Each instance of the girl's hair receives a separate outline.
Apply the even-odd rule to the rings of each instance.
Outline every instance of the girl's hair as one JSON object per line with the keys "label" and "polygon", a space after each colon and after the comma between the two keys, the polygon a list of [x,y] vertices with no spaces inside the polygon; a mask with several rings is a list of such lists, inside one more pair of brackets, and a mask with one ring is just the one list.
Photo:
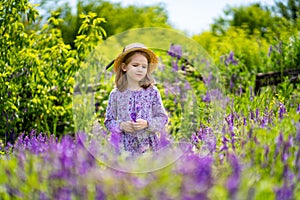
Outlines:
{"label": "girl's hair", "polygon": [[[118,90],[122,92],[123,91],[127,88],[128,84],[127,79],[126,72],[123,71],[121,66],[119,66],[116,74],[115,83]],[[154,84],[155,83],[154,80],[150,74],[150,66],[149,66],[147,68],[147,73],[146,75],[139,83],[140,86],[145,89]],[[132,60],[132,56],[138,53],[146,57],[148,64],[149,65],[152,63],[149,63],[150,59],[149,55],[146,53],[142,51],[134,51],[129,53],[124,57],[123,63],[124,63],[126,67],[131,61]]]}

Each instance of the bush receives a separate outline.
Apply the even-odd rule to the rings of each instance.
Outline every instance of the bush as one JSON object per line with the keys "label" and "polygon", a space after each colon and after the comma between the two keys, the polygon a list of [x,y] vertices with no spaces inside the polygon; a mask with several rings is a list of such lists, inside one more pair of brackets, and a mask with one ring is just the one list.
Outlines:
{"label": "bush", "polygon": [[74,126],[72,112],[72,98],[74,83],[74,77],[76,72],[80,67],[86,55],[97,45],[102,41],[103,30],[100,25],[105,19],[99,18],[94,14],[82,15],[83,23],[79,31],[79,35],[75,41],[76,49],[71,51],[70,46],[65,44],[63,41],[61,32],[59,28],[63,20],[56,17],[60,14],[54,12],[40,31],[26,31],[23,22],[30,23],[34,22],[38,14],[37,10],[26,0],[19,1],[2,1],[0,4],[0,34],[4,36],[0,38],[0,42],[1,48],[0,53],[1,57],[0,66],[0,82],[3,87],[0,88],[1,100],[0,108],[1,112],[0,137],[3,138],[5,143],[10,142],[12,143],[19,134],[24,131],[28,131],[33,128],[39,131],[61,135],[68,133],[74,133]]}

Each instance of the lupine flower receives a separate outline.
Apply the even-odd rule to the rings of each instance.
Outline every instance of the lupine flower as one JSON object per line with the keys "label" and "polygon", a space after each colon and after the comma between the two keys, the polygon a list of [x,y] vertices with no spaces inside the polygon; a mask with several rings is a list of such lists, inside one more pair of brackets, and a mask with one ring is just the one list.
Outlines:
{"label": "lupine flower", "polygon": [[243,125],[246,126],[247,126],[247,120],[245,116],[243,116]]}
{"label": "lupine flower", "polygon": [[231,90],[232,90],[234,86],[234,83],[231,77],[229,85],[230,89]]}
{"label": "lupine flower", "polygon": [[281,160],[282,160],[285,164],[290,155],[289,150],[290,146],[291,147],[293,143],[293,139],[290,135],[288,139],[288,140],[284,142],[283,143],[283,147]]}
{"label": "lupine flower", "polygon": [[288,184],[291,185],[293,183],[294,175],[293,171],[289,169],[289,166],[286,162],[284,165],[284,169],[282,175],[283,180]]}
{"label": "lupine flower", "polygon": [[206,86],[209,86],[211,82],[212,78],[212,74],[211,71],[208,77],[203,77],[203,81]]}
{"label": "lupine flower", "polygon": [[243,91],[243,89],[241,85],[239,88],[239,95],[242,95]]}
{"label": "lupine flower", "polygon": [[251,125],[249,132],[248,137],[249,135],[249,139],[252,139],[253,133],[253,127]]}
{"label": "lupine flower", "polygon": [[253,101],[253,90],[252,86],[249,87],[250,95],[250,101]]}
{"label": "lupine flower", "polygon": [[224,62],[227,67],[229,64],[238,65],[238,61],[234,59],[234,53],[232,50],[229,55],[225,60]]}
{"label": "lupine flower", "polygon": [[172,59],[172,67],[174,71],[178,71],[178,61],[173,61]]}
{"label": "lupine flower", "polygon": [[282,187],[278,189],[275,190],[276,198],[276,200],[292,200],[294,199],[293,192],[293,187],[289,186],[285,183],[284,183]]}
{"label": "lupine flower", "polygon": [[191,139],[193,143],[193,144],[197,145],[200,140],[202,142],[202,146],[203,150],[207,149],[211,153],[215,151],[216,149],[216,138],[214,134],[213,133],[212,129],[208,127],[204,127],[201,123],[201,125],[197,133],[193,133]]}
{"label": "lupine flower", "polygon": [[186,66],[184,64],[181,66],[181,70],[184,71],[184,75],[186,73],[185,69],[186,71]]}
{"label": "lupine flower", "polygon": [[250,111],[250,119],[253,120],[254,120],[254,112],[252,111]]}
{"label": "lupine flower", "polygon": [[273,48],[271,44],[268,51],[268,56],[269,58],[272,52],[273,52]]}
{"label": "lupine flower", "polygon": [[212,169],[213,158],[207,156],[202,158],[194,154],[189,154],[191,155],[185,155],[180,162],[181,164],[179,167],[179,173],[181,173],[183,178],[182,184],[181,189],[182,187],[182,195],[183,195],[181,199],[204,199],[202,200],[208,199],[207,195],[209,190],[212,186],[213,184]]}
{"label": "lupine flower", "polygon": [[296,126],[296,136],[295,140],[296,144],[300,145],[300,122],[297,122],[295,126]]}
{"label": "lupine flower", "polygon": [[286,113],[286,109],[284,105],[284,103],[283,105],[280,101],[279,115],[279,118],[282,119],[284,114]]}
{"label": "lupine flower", "polygon": [[279,152],[280,148],[284,141],[282,132],[281,131],[278,137],[277,137],[275,142],[276,144],[275,153],[274,154],[274,158],[276,158]]}
{"label": "lupine flower", "polygon": [[261,121],[261,128],[263,128],[267,125],[268,121],[267,115],[266,117],[265,115]]}
{"label": "lupine flower", "polygon": [[210,93],[211,92],[207,91],[205,96],[202,97],[202,101],[208,103],[210,103],[211,102]]}
{"label": "lupine flower", "polygon": [[256,108],[256,119],[260,118],[259,117],[259,108]]}
{"label": "lupine flower", "polygon": [[226,186],[229,192],[230,197],[232,197],[229,199],[235,199],[235,196],[238,190],[240,182],[240,179],[241,167],[239,163],[238,158],[233,154],[229,154],[228,157],[230,164],[232,168],[232,173],[230,177],[228,178]]}
{"label": "lupine flower", "polygon": [[187,91],[191,89],[191,86],[189,82],[187,80],[184,85],[185,92],[186,91]]}
{"label": "lupine flower", "polygon": [[197,145],[199,141],[199,139],[196,133],[194,131],[191,136],[191,141],[193,145]]}
{"label": "lupine flower", "polygon": [[265,151],[264,156],[266,161],[267,159],[268,161],[268,157],[270,149],[268,145],[265,145],[264,147]]}
{"label": "lupine flower", "polygon": [[282,46],[283,42],[281,41],[280,40],[279,44],[278,44],[274,46],[281,55],[282,52]]}
{"label": "lupine flower", "polygon": [[228,115],[225,119],[228,125],[229,129],[229,130],[233,132],[234,128],[234,114],[232,113]]}
{"label": "lupine flower", "polygon": [[229,141],[223,134],[222,139],[222,144],[223,144],[220,149],[220,151],[227,151],[228,149],[227,142],[229,142]]}
{"label": "lupine flower", "polygon": [[181,58],[182,54],[182,49],[180,45],[177,45],[171,44],[169,51],[168,49],[168,54],[172,57],[179,59]]}

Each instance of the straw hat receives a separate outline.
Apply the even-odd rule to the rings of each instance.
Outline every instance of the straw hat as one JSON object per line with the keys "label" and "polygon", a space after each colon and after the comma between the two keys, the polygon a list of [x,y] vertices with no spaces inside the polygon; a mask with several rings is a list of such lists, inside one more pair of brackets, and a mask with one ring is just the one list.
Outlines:
{"label": "straw hat", "polygon": [[150,59],[149,63],[150,71],[151,72],[155,69],[158,63],[158,59],[155,53],[147,48],[146,47],[144,44],[138,43],[134,43],[127,45],[123,50],[123,52],[117,56],[117,58],[110,62],[106,67],[106,69],[110,68],[113,64],[114,68],[114,72],[117,72],[119,67],[121,67],[121,66],[124,61],[124,59],[128,53],[136,51],[140,51],[144,52],[149,55]]}

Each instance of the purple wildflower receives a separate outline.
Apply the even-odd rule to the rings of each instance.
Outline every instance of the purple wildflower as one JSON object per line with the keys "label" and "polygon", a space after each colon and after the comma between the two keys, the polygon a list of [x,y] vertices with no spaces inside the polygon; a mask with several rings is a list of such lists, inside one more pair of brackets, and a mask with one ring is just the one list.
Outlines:
{"label": "purple wildflower", "polygon": [[191,136],[191,141],[193,145],[197,145],[199,141],[199,139],[196,133],[194,131]]}
{"label": "purple wildflower", "polygon": [[296,113],[299,114],[300,114],[300,104],[298,102],[297,107]]}
{"label": "purple wildflower", "polygon": [[180,45],[177,45],[171,44],[169,51],[168,49],[168,54],[172,57],[179,59],[182,57],[182,49]]}
{"label": "purple wildflower", "polygon": [[283,105],[280,101],[279,114],[279,118],[282,119],[284,114],[286,113],[286,109],[284,105],[284,103]]}
{"label": "purple wildflower", "polygon": [[186,73],[185,69],[186,71],[186,66],[183,64],[182,63],[181,70],[184,71],[184,75]]}
{"label": "purple wildflower", "polygon": [[176,61],[172,60],[172,67],[174,71],[178,71],[178,61]]}
{"label": "purple wildflower", "polygon": [[220,149],[221,153],[223,151],[227,151],[228,149],[227,142],[229,142],[229,141],[224,134],[222,137],[222,144],[223,144]]}
{"label": "purple wildflower", "polygon": [[259,108],[256,108],[256,119],[260,118],[259,117]]}
{"label": "purple wildflower", "polygon": [[234,113],[233,115],[232,113],[228,115],[225,119],[228,125],[229,130],[232,135],[234,131]]}
{"label": "purple wildflower", "polygon": [[288,140],[283,143],[283,147],[281,159],[284,163],[286,163],[288,158],[289,158],[290,154],[289,152],[289,148],[293,145],[293,137],[289,136]]}
{"label": "purple wildflower", "polygon": [[268,123],[268,117],[266,116],[265,115],[261,121],[261,128],[264,128]]}
{"label": "purple wildflower", "polygon": [[287,183],[290,184],[292,184],[293,183],[294,175],[293,171],[289,169],[289,166],[286,162],[284,165],[284,169],[282,175],[283,180]]}
{"label": "purple wildflower", "polygon": [[224,62],[227,67],[229,64],[238,65],[238,61],[234,59],[234,53],[232,50],[229,55],[225,60]]}
{"label": "purple wildflower", "polygon": [[234,86],[234,82],[232,78],[231,77],[229,85],[230,89],[231,90],[232,90]]}
{"label": "purple wildflower", "polygon": [[270,150],[269,146],[265,145],[264,147],[265,153],[264,154],[265,160],[268,160],[268,157]]}
{"label": "purple wildflower", "polygon": [[187,80],[184,85],[185,92],[186,91],[187,91],[191,89],[191,86],[189,82]]}
{"label": "purple wildflower", "polygon": [[290,200],[294,199],[293,192],[293,187],[288,186],[287,183],[284,183],[282,187],[278,189],[277,188],[275,192],[276,194],[276,200]]}
{"label": "purple wildflower", "polygon": [[268,57],[270,57],[270,56],[273,51],[273,46],[271,44],[268,51]]}
{"label": "purple wildflower", "polygon": [[276,158],[279,152],[280,148],[284,141],[283,135],[281,131],[280,134],[276,139],[275,143],[276,143],[275,153],[274,154],[274,158]]}
{"label": "purple wildflower", "polygon": [[194,154],[189,154],[191,155],[185,155],[180,162],[179,171],[183,176],[182,184],[181,189],[182,187],[182,195],[183,195],[181,199],[208,199],[207,195],[209,190],[213,185],[212,168],[213,159],[211,157],[207,157],[207,156],[202,158]]}
{"label": "purple wildflower", "polygon": [[232,168],[232,173],[230,177],[229,177],[227,181],[226,188],[228,189],[230,197],[232,197],[229,199],[235,199],[235,196],[238,190],[240,182],[240,179],[241,167],[239,163],[238,158],[233,154],[229,154],[228,158],[231,166]]}
{"label": "purple wildflower", "polygon": [[300,122],[297,122],[296,125],[296,136],[295,141],[299,146],[300,144]]}
{"label": "purple wildflower", "polygon": [[203,77],[203,81],[206,86],[209,86],[211,82],[212,78],[212,74],[211,71],[208,77]]}
{"label": "purple wildflower", "polygon": [[245,116],[243,116],[243,125],[246,126],[247,126],[247,120]]}
{"label": "purple wildflower", "polygon": [[205,96],[202,97],[202,101],[208,103],[212,102],[211,101],[211,96],[210,98],[211,95],[209,91],[207,91]]}
{"label": "purple wildflower", "polygon": [[253,120],[254,120],[254,113],[251,109],[250,114],[250,119]]}
{"label": "purple wildflower", "polygon": [[204,127],[204,126],[202,123],[201,126],[195,135],[195,133],[192,134],[192,141],[197,144],[200,140],[201,141],[203,145],[202,147],[203,149],[207,149],[210,153],[214,152],[216,149],[216,138],[211,128],[207,127]]}
{"label": "purple wildflower", "polygon": [[250,97],[250,101],[253,101],[253,90],[252,86],[249,87]]}

